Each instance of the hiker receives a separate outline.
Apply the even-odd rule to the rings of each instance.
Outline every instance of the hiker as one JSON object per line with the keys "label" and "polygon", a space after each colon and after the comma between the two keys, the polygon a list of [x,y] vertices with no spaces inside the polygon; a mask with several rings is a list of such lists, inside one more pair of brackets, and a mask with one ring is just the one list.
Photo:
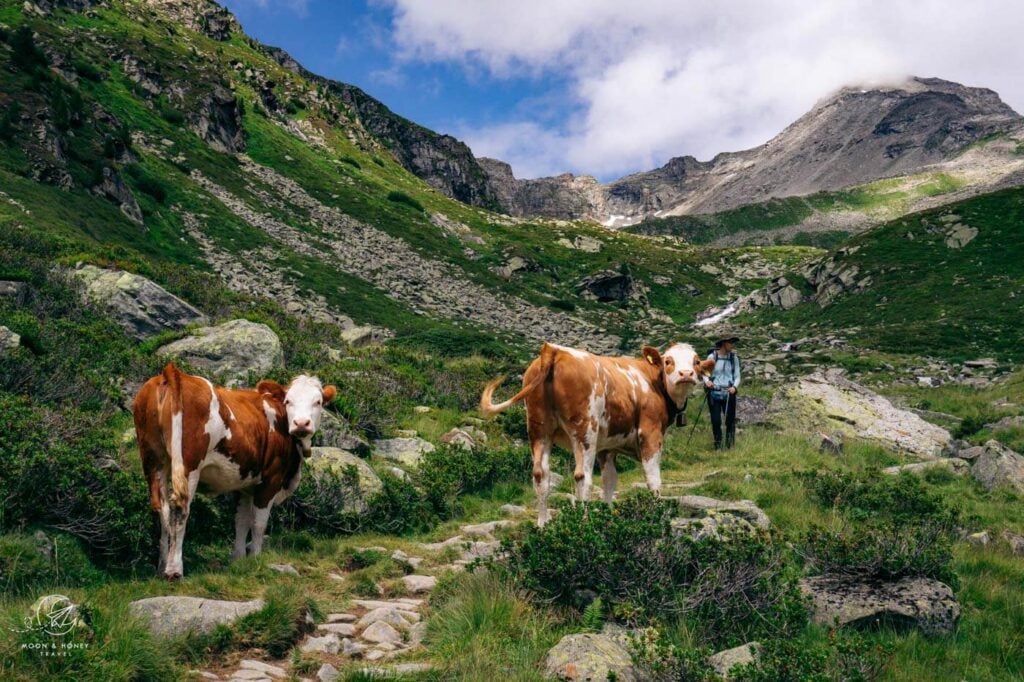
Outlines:
{"label": "hiker", "polygon": [[733,448],[735,440],[737,391],[741,383],[741,372],[739,359],[734,349],[739,337],[730,335],[725,335],[715,341],[715,347],[709,352],[708,359],[715,362],[714,372],[705,382],[708,404],[714,439],[715,450],[721,450],[723,446],[722,417],[724,412],[725,420],[725,431],[724,448]]}

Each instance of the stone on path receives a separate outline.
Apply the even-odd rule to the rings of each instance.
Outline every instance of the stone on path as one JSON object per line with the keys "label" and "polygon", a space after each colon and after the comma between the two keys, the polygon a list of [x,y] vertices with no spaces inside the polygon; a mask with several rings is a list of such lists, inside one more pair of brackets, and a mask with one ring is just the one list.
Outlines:
{"label": "stone on path", "polygon": [[241,660],[240,667],[242,669],[251,670],[259,672],[273,678],[283,678],[287,677],[287,672],[283,669],[277,666],[265,663],[261,661],[249,659]]}
{"label": "stone on path", "polygon": [[319,625],[317,629],[323,632],[333,633],[341,637],[347,637],[355,635],[356,631],[356,626],[351,623],[324,623]]}
{"label": "stone on path", "polygon": [[329,633],[320,637],[309,636],[301,645],[300,650],[304,653],[309,653],[320,652],[324,653],[335,654],[339,651],[341,644],[337,634]]}
{"label": "stone on path", "polygon": [[377,643],[398,643],[402,642],[402,636],[394,627],[387,623],[382,621],[377,621],[364,630],[361,637],[368,642]]}
{"label": "stone on path", "polygon": [[339,672],[335,667],[328,663],[321,666],[317,673],[317,679],[320,682],[335,682],[339,677]]}
{"label": "stone on path", "polygon": [[433,576],[419,575],[414,574],[403,576],[402,580],[407,590],[414,594],[428,592],[436,586],[437,582],[437,578]]}
{"label": "stone on path", "polygon": [[173,637],[190,631],[207,634],[220,624],[229,624],[242,617],[260,610],[265,606],[265,602],[260,599],[243,602],[216,600],[185,596],[164,596],[143,599],[132,602],[129,606],[131,614],[143,620],[154,634],[160,636]]}

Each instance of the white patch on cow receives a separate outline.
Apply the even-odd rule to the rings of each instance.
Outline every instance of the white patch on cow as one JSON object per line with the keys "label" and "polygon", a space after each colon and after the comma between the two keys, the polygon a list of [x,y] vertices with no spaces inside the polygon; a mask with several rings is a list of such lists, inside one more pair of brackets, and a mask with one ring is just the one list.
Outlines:
{"label": "white patch on cow", "polygon": [[661,451],[659,450],[646,460],[641,461],[643,468],[648,489],[657,494],[660,494],[661,485],[660,466]]}
{"label": "white patch on cow", "polygon": [[268,424],[268,432],[274,432],[276,422],[278,417],[276,412],[273,407],[266,400],[262,400],[262,404]]}
{"label": "white patch on cow", "polygon": [[222,439],[231,439],[231,433],[220,414],[220,402],[212,383],[203,377],[202,379],[209,387],[211,395],[209,406],[210,414],[204,431],[209,435],[208,453],[213,451],[215,447],[219,444]]}
{"label": "white patch on cow", "polygon": [[647,394],[650,390],[649,380],[647,378],[639,369],[633,366],[630,366],[627,371],[630,376],[634,379],[639,386],[643,394]]}
{"label": "white patch on cow", "polygon": [[172,472],[176,469],[184,470],[183,454],[182,450],[183,430],[183,411],[172,414],[171,453],[170,451]]}
{"label": "white patch on cow", "polygon": [[618,476],[615,463],[615,457],[611,455],[607,456],[602,464],[601,473],[603,496],[604,501],[609,504],[613,501],[615,489],[616,489]]}
{"label": "white patch on cow", "polygon": [[252,538],[250,548],[250,555],[254,556],[261,553],[263,541],[272,506],[272,502],[264,508],[254,507],[253,512]]}
{"label": "white patch on cow", "polygon": [[555,344],[550,345],[557,350],[563,351],[580,360],[585,360],[592,357],[589,352]]}
{"label": "white patch on cow", "polygon": [[205,458],[200,468],[200,480],[218,494],[235,491],[258,484],[262,480],[259,475],[242,478],[239,465],[220,451],[212,450]]}

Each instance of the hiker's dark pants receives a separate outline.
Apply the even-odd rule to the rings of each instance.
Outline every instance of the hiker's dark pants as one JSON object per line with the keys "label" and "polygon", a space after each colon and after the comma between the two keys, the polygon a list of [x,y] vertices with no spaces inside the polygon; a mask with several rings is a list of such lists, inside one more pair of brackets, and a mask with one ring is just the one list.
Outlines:
{"label": "hiker's dark pants", "polygon": [[725,438],[725,448],[732,448],[735,441],[736,419],[736,395],[726,394],[725,398],[720,399],[713,396],[709,396],[708,404],[714,439],[715,450],[723,448],[722,415],[725,414],[726,429]]}

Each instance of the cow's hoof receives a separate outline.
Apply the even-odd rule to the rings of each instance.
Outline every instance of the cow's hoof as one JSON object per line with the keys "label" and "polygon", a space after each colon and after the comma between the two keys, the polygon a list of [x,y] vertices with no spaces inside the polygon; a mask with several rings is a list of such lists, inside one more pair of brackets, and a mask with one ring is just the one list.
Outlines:
{"label": "cow's hoof", "polygon": [[181,579],[182,575],[181,571],[170,571],[164,573],[164,578],[169,581],[173,582]]}

